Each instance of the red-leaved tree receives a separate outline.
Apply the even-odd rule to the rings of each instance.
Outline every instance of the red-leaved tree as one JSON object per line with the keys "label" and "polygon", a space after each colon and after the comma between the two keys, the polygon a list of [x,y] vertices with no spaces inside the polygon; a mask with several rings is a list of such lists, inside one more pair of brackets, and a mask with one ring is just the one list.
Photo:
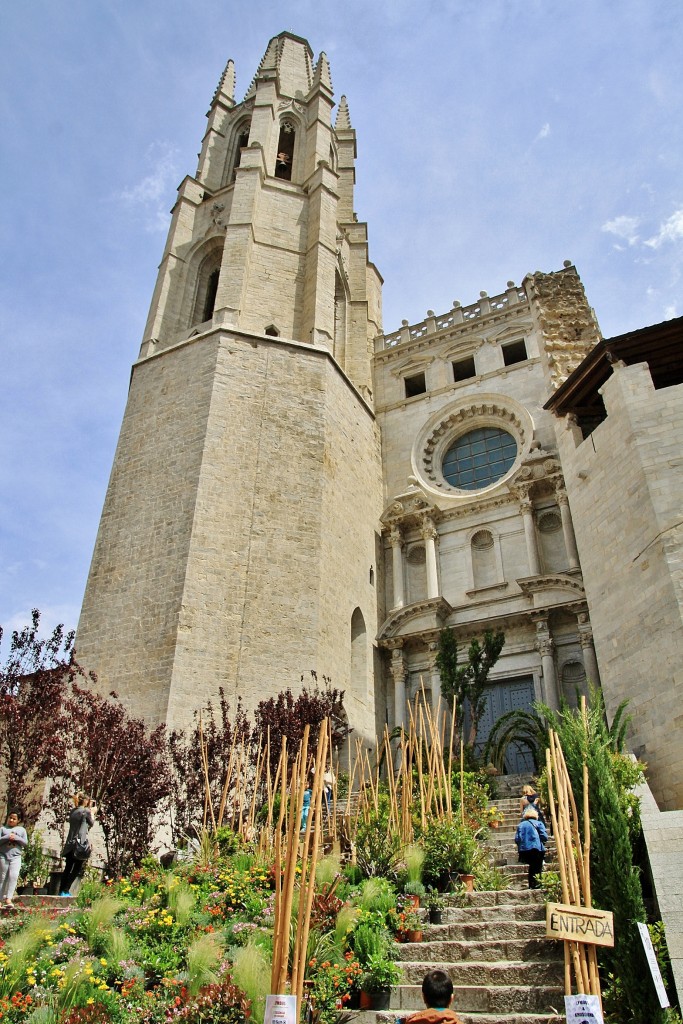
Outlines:
{"label": "red-leaved tree", "polygon": [[[171,824],[174,841],[178,843],[182,838],[196,836],[206,824],[210,826],[212,818],[205,800],[207,774],[214,819],[218,819],[223,787],[232,748],[235,759],[243,743],[246,750],[251,751],[252,727],[238,700],[234,720],[231,720],[229,703],[222,688],[220,687],[218,712],[211,702],[194,715],[194,726],[188,730],[174,730],[167,739],[171,771]],[[202,757],[202,743],[206,754],[206,771]]]}
{"label": "red-leaved tree", "polygon": [[119,875],[137,865],[152,845],[161,810],[170,790],[171,781],[166,756],[165,729],[162,725],[150,732],[143,721],[131,717],[114,692],[105,698],[93,690],[74,685],[64,708],[70,719],[69,741],[58,776],[52,782],[47,804],[57,820],[65,822],[72,805],[68,800],[74,792],[82,791],[97,803],[97,817],[103,832],[106,854],[107,870],[110,875]]}
{"label": "red-leaved tree", "polygon": [[[0,777],[3,782],[3,805],[20,808],[28,825],[33,824],[40,812],[45,779],[60,771],[69,743],[70,720],[66,705],[75,679],[85,679],[85,674],[73,658],[73,632],[65,633],[63,625],[57,626],[46,640],[39,637],[40,612],[34,608],[30,625],[12,633],[8,654],[0,668]],[[0,626],[0,643],[4,633]]]}
{"label": "red-leaved tree", "polygon": [[303,736],[306,723],[310,726],[310,745],[315,746],[320,723],[328,717],[331,721],[333,749],[339,749],[350,732],[344,705],[344,692],[329,687],[329,681],[324,678],[325,690],[317,686],[317,676],[312,672],[314,686],[310,689],[305,687],[296,698],[290,689],[281,692],[276,696],[260,702],[254,711],[255,727],[254,732],[255,742],[264,741],[269,730],[271,771],[274,778],[280,756],[282,737],[287,735],[288,759],[291,766]]}

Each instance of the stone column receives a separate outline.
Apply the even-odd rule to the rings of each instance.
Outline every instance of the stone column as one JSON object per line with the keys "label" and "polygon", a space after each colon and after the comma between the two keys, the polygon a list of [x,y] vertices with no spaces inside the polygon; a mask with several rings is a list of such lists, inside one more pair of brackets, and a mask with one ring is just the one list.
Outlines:
{"label": "stone column", "polygon": [[394,727],[405,728],[406,708],[406,692],[407,660],[400,641],[398,645],[393,648],[392,653],[391,669],[394,685]]}
{"label": "stone column", "polygon": [[530,569],[530,575],[541,575],[541,570],[540,559],[533,512],[533,504],[527,492],[520,499],[520,509],[523,519],[524,529]]}
{"label": "stone column", "polygon": [[587,681],[594,686],[600,686],[600,677],[598,664],[593,641],[593,634],[588,614],[584,612],[577,616],[579,627],[579,639],[581,644],[583,660]]}
{"label": "stone column", "polygon": [[422,523],[421,534],[425,542],[427,585],[427,598],[430,599],[439,597],[438,571],[436,547],[437,531],[436,527],[431,517],[425,516]]}
{"label": "stone column", "polygon": [[536,637],[535,648],[541,654],[542,670],[542,679],[543,701],[552,709],[556,711],[559,707],[559,702],[557,688],[557,680],[553,655],[554,644],[549,629],[548,618],[541,617],[536,620]]}
{"label": "stone column", "polygon": [[393,605],[394,609],[403,607],[405,603],[404,575],[402,550],[403,546],[403,540],[400,527],[395,525],[391,527],[389,536],[392,549],[393,600]]}
{"label": "stone column", "polygon": [[579,568],[579,559],[567,493],[563,488],[556,488],[556,496],[560,510],[564,540],[568,558],[569,568]]}

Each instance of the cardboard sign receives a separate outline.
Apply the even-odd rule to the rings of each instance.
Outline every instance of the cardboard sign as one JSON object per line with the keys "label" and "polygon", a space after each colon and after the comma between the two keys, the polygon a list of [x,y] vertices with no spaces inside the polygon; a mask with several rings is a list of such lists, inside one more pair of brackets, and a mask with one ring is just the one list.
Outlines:
{"label": "cardboard sign", "polygon": [[565,1006],[566,1024],[605,1024],[600,1007],[599,997],[595,995],[574,995],[565,997]]}
{"label": "cardboard sign", "polygon": [[638,928],[646,955],[661,1007],[666,1008],[670,1006],[661,974],[647,925],[638,921]]}
{"label": "cardboard sign", "polygon": [[297,999],[295,995],[267,995],[265,1007],[264,1024],[297,1024]]}
{"label": "cardboard sign", "polygon": [[614,943],[613,916],[611,912],[554,903],[548,903],[546,910],[546,937],[612,947]]}

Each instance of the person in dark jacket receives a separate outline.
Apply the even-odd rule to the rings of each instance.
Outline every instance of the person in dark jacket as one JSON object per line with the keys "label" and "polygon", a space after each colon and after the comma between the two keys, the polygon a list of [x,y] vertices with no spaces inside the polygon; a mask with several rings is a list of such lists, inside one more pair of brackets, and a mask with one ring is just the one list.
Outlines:
{"label": "person in dark jacket", "polygon": [[539,887],[538,876],[542,870],[545,850],[545,845],[549,839],[545,826],[538,818],[538,813],[532,805],[525,810],[522,820],[518,826],[515,835],[515,842],[518,849],[520,862],[528,864],[528,883],[531,890]]}
{"label": "person in dark jacket", "polygon": [[404,1019],[406,1024],[461,1024],[461,1020],[451,1008],[453,997],[453,982],[445,971],[438,969],[427,971],[422,983],[422,995],[426,1008],[415,1013]]}
{"label": "person in dark jacket", "polygon": [[60,896],[69,896],[71,886],[82,870],[86,861],[75,857],[76,841],[79,834],[87,833],[94,823],[95,805],[90,806],[90,801],[81,792],[74,797],[75,808],[69,814],[69,832],[62,853],[65,863],[61,881]]}

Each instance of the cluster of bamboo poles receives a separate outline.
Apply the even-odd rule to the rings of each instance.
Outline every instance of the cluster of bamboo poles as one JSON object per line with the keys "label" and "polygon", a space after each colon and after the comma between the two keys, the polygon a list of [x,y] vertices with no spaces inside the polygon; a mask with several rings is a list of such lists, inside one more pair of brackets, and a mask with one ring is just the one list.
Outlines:
{"label": "cluster of bamboo poles", "polygon": [[[297,1006],[301,1007],[302,1001],[311,913],[315,891],[315,876],[318,857],[322,846],[324,778],[329,742],[329,719],[320,724],[315,755],[312,764],[308,755],[309,725],[305,726],[304,734],[288,783],[286,770],[281,773],[281,798],[274,853],[275,897],[273,953],[271,977],[271,994],[283,994],[288,990],[297,997]],[[296,930],[291,961],[291,982],[287,981],[290,958],[290,924],[295,896],[299,855],[301,867],[298,882],[298,907],[296,915]],[[305,831],[302,836],[300,830],[305,790],[310,787],[310,804]],[[283,737],[280,764],[286,766],[286,737]],[[289,825],[284,825],[289,790]]]}
{"label": "cluster of bamboo poles", "polygon": [[[428,818],[453,818],[451,780],[455,723],[455,699],[453,705],[447,746],[446,737],[449,716],[441,711],[441,702],[435,711],[427,704],[423,685],[413,704],[408,706],[409,716],[408,729],[400,732],[397,751],[392,749],[390,732],[386,725],[383,736],[376,741],[373,770],[369,750],[357,739],[354,760],[350,744],[348,752],[348,770],[349,784],[345,813],[349,835],[355,836],[360,818],[364,820],[379,809],[380,774],[386,783],[389,796],[388,834],[397,834],[405,845],[413,840],[413,822],[419,800],[419,818],[424,829]],[[413,784],[415,770],[417,774],[417,788]],[[463,750],[460,742],[460,758],[462,767]],[[461,814],[465,813],[461,792]],[[352,810],[352,792],[355,797]]]}
{"label": "cluster of bamboo poles", "polygon": [[[549,734],[550,744],[546,754],[549,805],[556,844],[562,890],[563,904],[577,907],[592,908],[590,869],[590,832],[588,770],[585,760],[583,768],[583,842],[580,835],[577,807],[559,738],[552,729]],[[565,994],[572,995],[572,973],[577,993],[597,995],[601,1001],[596,945],[564,940],[565,964]],[[585,696],[580,703],[584,725],[587,731],[587,712]]]}
{"label": "cluster of bamboo poles", "polygon": [[[389,794],[388,833],[396,833],[404,844],[413,841],[413,815],[417,813],[424,828],[428,818],[452,818],[453,812],[450,780],[454,754],[455,720],[455,699],[449,716],[441,700],[437,709],[429,707],[423,686],[408,709],[408,727],[393,741],[387,725],[382,737],[377,737],[373,751],[359,739],[348,743],[348,791],[345,805],[338,806],[337,785],[341,766],[333,750],[331,721],[326,719],[326,758],[315,772],[333,782],[326,823],[326,836],[333,844],[337,839],[338,810],[344,821],[347,838],[353,842],[361,819],[365,821],[379,808],[380,776],[386,784]],[[233,736],[221,785],[218,809],[209,769],[208,746],[199,717],[199,737],[204,779],[203,829],[214,831],[226,824],[249,841],[256,840],[262,852],[271,851],[282,828],[287,833],[291,825],[289,805],[285,801],[284,818],[278,829],[274,820],[277,794],[290,773],[291,752],[284,743],[274,775],[272,769],[270,728],[262,739],[255,759],[244,736]],[[257,825],[257,813],[264,802],[267,806],[266,824]],[[293,760],[298,763],[305,745],[302,741]],[[460,760],[462,769],[463,749],[460,740]],[[461,814],[465,813],[461,795]],[[416,774],[417,786],[412,785]]]}
{"label": "cluster of bamboo poles", "polygon": [[[199,740],[204,782],[203,830],[214,832],[225,824],[248,841],[257,840],[262,850],[272,846],[275,838],[274,826],[275,796],[280,790],[282,780],[289,778],[287,745],[283,743],[275,775],[272,771],[270,727],[259,744],[255,761],[244,736],[234,735],[227,753],[227,763],[222,781],[219,807],[215,809],[209,768],[208,745],[205,739],[200,715],[199,726]],[[331,720],[326,719],[327,740],[326,757],[321,774],[334,775]],[[333,786],[331,814],[327,818],[333,841],[336,837],[336,786]],[[256,820],[257,812],[265,801],[268,809],[265,825],[259,829]],[[285,807],[285,818],[281,825],[287,831],[289,824],[289,809]],[[296,757],[298,761],[305,745],[302,739]]]}

